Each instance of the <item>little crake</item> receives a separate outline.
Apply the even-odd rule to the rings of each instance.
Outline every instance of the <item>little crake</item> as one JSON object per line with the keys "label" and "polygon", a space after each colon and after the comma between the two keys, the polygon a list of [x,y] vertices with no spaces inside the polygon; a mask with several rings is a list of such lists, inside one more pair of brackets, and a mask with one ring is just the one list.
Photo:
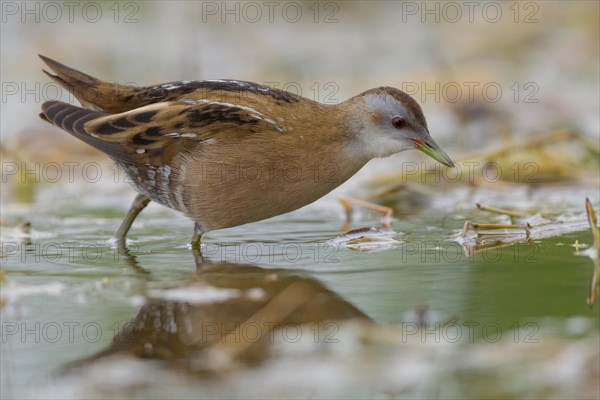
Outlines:
{"label": "little crake", "polygon": [[295,210],[320,198],[350,178],[372,158],[385,157],[408,149],[419,149],[445,165],[452,166],[452,161],[431,138],[421,107],[406,93],[391,87],[379,87],[362,93],[336,105],[325,105],[291,93],[246,81],[231,80],[181,81],[145,87],[125,86],[104,82],[45,57],[39,56],[56,75],[43,71],[78,99],[84,108],[57,101],[43,103],[41,117],[108,155],[124,170],[139,193],[116,234],[117,240],[123,240],[135,218],[151,200],[184,213],[196,223],[191,245],[198,250],[201,235],[209,231],[258,221]]}

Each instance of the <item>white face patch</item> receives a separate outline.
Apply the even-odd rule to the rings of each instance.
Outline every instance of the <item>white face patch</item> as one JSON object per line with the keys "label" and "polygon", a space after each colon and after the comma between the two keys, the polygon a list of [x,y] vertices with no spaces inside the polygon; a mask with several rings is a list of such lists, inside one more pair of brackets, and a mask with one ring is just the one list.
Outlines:
{"label": "white face patch", "polygon": [[[410,138],[420,136],[410,128],[418,125],[410,113],[402,103],[387,93],[369,93],[364,96],[364,100],[366,114],[362,116],[363,122],[359,135],[359,141],[349,147],[350,153],[356,156],[363,155],[373,158],[386,157],[396,153],[415,148]],[[394,116],[401,116],[410,122],[410,127],[399,129],[395,128],[391,122]],[[377,119],[372,117],[377,115]]]}
{"label": "white face patch", "polygon": [[357,151],[370,157],[371,158],[380,158],[387,157],[393,154],[414,148],[412,142],[391,136],[380,130],[366,128],[361,134],[363,140],[363,144],[357,148],[353,147],[353,151]]}

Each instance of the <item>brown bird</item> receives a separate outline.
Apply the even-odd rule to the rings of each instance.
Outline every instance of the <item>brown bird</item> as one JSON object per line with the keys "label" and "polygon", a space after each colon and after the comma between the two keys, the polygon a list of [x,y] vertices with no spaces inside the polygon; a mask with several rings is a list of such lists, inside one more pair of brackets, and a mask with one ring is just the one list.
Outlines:
{"label": "brown bird", "polygon": [[123,240],[136,217],[151,200],[184,213],[195,222],[192,248],[199,249],[201,235],[206,232],[262,220],[295,210],[320,198],[350,178],[372,158],[385,157],[409,149],[419,149],[445,165],[452,166],[452,161],[431,138],[424,115],[418,103],[403,91],[390,87],[373,88],[336,105],[325,105],[295,94],[246,81],[230,80],[179,81],[144,87],[126,86],[102,81],[43,56],[39,56],[56,75],[44,72],[78,99],[85,108],[57,101],[43,103],[41,117],[108,155],[127,173],[138,194],[115,236],[119,240]]}

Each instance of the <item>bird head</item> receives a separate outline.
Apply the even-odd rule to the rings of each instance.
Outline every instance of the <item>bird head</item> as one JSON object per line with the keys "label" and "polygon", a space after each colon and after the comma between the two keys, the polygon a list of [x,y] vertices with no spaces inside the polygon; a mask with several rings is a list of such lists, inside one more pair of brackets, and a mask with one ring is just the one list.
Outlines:
{"label": "bird head", "polygon": [[399,152],[412,149],[418,149],[444,165],[452,167],[453,163],[449,156],[437,145],[430,135],[424,115],[420,106],[412,97],[400,90],[390,87],[379,87],[362,93],[349,100],[352,104],[351,110],[352,114],[351,119],[358,134],[359,147],[371,158],[386,157]]}

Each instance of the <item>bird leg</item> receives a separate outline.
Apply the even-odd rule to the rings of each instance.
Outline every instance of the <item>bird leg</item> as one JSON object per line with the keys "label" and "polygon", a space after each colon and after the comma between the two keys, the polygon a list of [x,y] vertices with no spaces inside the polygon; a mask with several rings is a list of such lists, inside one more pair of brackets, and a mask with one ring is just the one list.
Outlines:
{"label": "bird leg", "polygon": [[195,222],[193,235],[191,241],[191,246],[195,261],[197,270],[203,269],[203,265],[207,262],[206,261],[202,254],[201,249],[201,237],[204,232],[202,226]]}
{"label": "bird leg", "polygon": [[118,241],[124,241],[126,235],[134,221],[140,212],[147,206],[151,199],[142,194],[138,194],[135,198],[130,208],[117,231],[115,234],[115,239]]}
{"label": "bird leg", "polygon": [[191,245],[192,249],[197,250],[201,249],[200,248],[201,237],[204,232],[202,226],[195,222],[193,235],[191,241]]}
{"label": "bird leg", "polygon": [[117,247],[118,253],[122,260],[131,268],[137,273],[146,274],[150,274],[150,272],[139,265],[137,257],[134,253],[136,252],[132,251],[126,243],[124,239],[119,239],[117,242]]}

